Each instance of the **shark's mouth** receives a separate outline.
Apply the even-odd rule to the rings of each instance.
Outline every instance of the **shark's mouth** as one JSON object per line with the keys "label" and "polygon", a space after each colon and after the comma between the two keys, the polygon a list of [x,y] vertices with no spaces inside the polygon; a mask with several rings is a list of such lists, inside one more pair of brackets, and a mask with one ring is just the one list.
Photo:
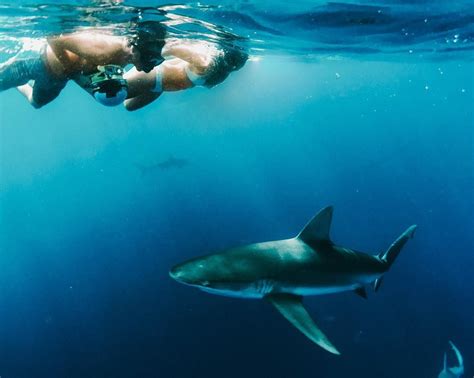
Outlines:
{"label": "shark's mouth", "polygon": [[203,291],[211,294],[225,296],[230,297],[243,298],[256,299],[263,298],[268,292],[261,290],[257,290],[258,286],[253,283],[244,282],[232,283],[225,282],[219,283],[213,282],[206,285],[191,285],[197,287]]}
{"label": "shark's mouth", "polygon": [[230,288],[226,289],[220,288],[214,288],[210,287],[198,286],[200,290],[214,295],[218,295],[223,296],[236,298],[257,299],[262,298],[262,294],[253,291],[245,290],[235,290]]}

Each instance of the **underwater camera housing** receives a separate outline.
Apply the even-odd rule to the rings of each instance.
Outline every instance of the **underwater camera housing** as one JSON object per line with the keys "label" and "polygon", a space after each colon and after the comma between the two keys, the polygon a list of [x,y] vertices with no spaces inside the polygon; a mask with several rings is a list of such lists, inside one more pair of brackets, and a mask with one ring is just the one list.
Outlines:
{"label": "underwater camera housing", "polygon": [[107,65],[103,66],[98,66],[98,72],[90,76],[90,87],[92,91],[92,94],[97,101],[106,106],[115,106],[123,102],[127,98],[128,92],[128,83],[123,77],[124,72],[122,67],[114,65]]}

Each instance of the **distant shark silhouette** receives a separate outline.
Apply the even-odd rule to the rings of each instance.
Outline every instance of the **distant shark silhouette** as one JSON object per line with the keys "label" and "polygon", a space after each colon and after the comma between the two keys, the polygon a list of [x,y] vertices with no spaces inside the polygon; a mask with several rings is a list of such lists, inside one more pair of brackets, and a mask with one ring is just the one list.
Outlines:
{"label": "distant shark silhouette", "polygon": [[274,305],[277,310],[300,331],[315,343],[331,353],[340,354],[314,322],[302,304],[302,297],[308,295],[317,295],[347,291],[353,291],[366,299],[365,285],[372,283],[375,291],[380,287],[383,276],[390,268],[408,239],[413,236],[416,226],[409,227],[384,253],[374,256],[337,246],[331,240],[329,235],[333,212],[333,207],[327,207],[320,211],[295,238],[260,243],[234,248],[224,252],[193,259],[178,265],[171,269],[170,276],[178,282],[192,286],[213,294],[246,298],[264,298]]}
{"label": "distant shark silhouette", "polygon": [[444,364],[443,369],[438,376],[438,378],[461,378],[464,373],[464,368],[462,355],[455,345],[450,341],[449,342],[450,346],[454,353],[456,357],[458,366],[452,367],[447,367],[447,354],[445,351],[444,358]]}
{"label": "distant shark silhouette", "polygon": [[161,171],[173,169],[180,169],[185,167],[189,165],[189,161],[185,159],[175,158],[174,156],[170,156],[169,158],[163,161],[150,165],[144,165],[135,163],[136,167],[140,170],[141,174],[143,175],[157,171]]}

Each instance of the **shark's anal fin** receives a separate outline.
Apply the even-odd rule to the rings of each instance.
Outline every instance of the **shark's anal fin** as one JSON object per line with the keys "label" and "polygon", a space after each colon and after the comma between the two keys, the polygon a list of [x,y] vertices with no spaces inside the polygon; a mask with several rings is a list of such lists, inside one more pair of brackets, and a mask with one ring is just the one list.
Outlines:
{"label": "shark's anal fin", "polygon": [[302,298],[303,297],[291,294],[271,294],[266,297],[284,317],[306,336],[315,343],[324,349],[334,354],[339,355],[339,352],[332,344],[314,322],[302,304]]}
{"label": "shark's anal fin", "polygon": [[356,289],[355,288],[354,292],[361,297],[365,299],[367,299],[368,298],[367,293],[365,287],[360,287]]}
{"label": "shark's anal fin", "polygon": [[329,236],[332,219],[333,211],[333,206],[328,206],[320,211],[317,215],[312,218],[298,235],[297,237],[304,242],[309,244],[317,242],[324,242],[331,243],[330,236]]}

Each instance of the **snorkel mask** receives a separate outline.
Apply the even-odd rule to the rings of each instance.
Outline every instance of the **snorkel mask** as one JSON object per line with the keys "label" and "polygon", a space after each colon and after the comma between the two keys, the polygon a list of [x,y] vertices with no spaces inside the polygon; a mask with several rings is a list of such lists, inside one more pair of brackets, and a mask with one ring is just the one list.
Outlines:
{"label": "snorkel mask", "polygon": [[140,54],[141,64],[141,69],[146,73],[148,73],[153,70],[153,68],[160,65],[164,60],[164,58],[160,56],[159,58],[156,58],[154,54],[146,52],[146,53],[141,52]]}
{"label": "snorkel mask", "polygon": [[124,72],[122,67],[114,65],[97,66],[98,71],[90,76],[90,84],[89,84],[92,94],[97,101],[106,106],[115,106],[120,104],[127,98],[128,92],[128,83],[123,77]]}
{"label": "snorkel mask", "polygon": [[138,51],[140,62],[138,69],[148,73],[155,67],[161,64],[164,60],[161,54],[163,47],[165,43],[166,31],[165,27],[159,21],[144,21],[138,23],[135,27],[134,35],[129,42],[132,47]]}

